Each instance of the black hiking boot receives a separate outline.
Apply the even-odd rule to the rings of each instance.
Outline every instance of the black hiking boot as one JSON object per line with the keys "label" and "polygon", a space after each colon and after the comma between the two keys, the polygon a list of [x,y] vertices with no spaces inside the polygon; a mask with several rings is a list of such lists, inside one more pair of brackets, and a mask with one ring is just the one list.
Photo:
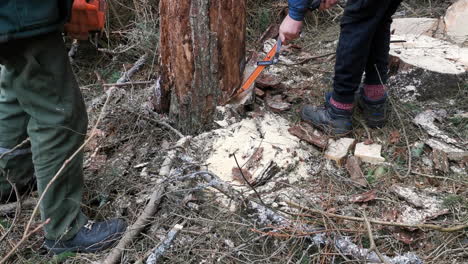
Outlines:
{"label": "black hiking boot", "polygon": [[127,227],[126,223],[120,219],[113,219],[108,221],[98,222],[88,221],[88,223],[80,229],[78,233],[71,239],[66,241],[45,239],[45,248],[56,254],[59,254],[65,252],[71,252],[92,253],[100,251],[110,247],[118,240],[121,238]]}
{"label": "black hiking boot", "polygon": [[301,111],[301,118],[305,121],[312,124],[312,125],[321,129],[326,133],[330,135],[343,136],[349,134],[352,130],[352,111],[348,111],[339,109],[330,104],[329,101],[331,97],[331,93],[326,95],[326,103],[322,106],[317,107],[309,105],[304,106]]}
{"label": "black hiking boot", "polygon": [[363,117],[365,121],[367,126],[371,128],[380,128],[385,126],[388,118],[389,110],[386,94],[381,100],[372,100],[365,96],[362,90],[361,91],[360,97],[358,105],[362,109]]}

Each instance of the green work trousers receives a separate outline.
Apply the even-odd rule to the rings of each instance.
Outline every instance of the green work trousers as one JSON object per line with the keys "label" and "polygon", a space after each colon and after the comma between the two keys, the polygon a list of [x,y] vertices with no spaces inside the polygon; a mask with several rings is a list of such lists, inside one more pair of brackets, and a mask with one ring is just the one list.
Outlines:
{"label": "green work trousers", "polygon": [[[87,129],[87,114],[83,99],[70,65],[66,49],[60,33],[54,32],[26,39],[16,40],[0,44],[0,155],[10,152],[0,160],[0,192],[4,193],[11,192],[11,186],[7,179],[19,188],[25,187],[35,174],[39,196],[64,163],[83,143]],[[46,193],[40,205],[41,220],[51,219],[45,227],[46,238],[54,240],[58,239],[67,240],[73,237],[88,220],[80,209],[84,184],[83,173],[83,152],[71,161]],[[10,151],[28,137],[31,143],[12,152]]]}

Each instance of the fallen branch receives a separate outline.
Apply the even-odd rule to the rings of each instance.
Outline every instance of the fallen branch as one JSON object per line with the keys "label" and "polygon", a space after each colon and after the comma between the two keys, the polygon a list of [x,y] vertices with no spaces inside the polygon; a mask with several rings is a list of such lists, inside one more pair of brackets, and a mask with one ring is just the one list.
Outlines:
{"label": "fallen branch", "polygon": [[142,231],[151,221],[151,219],[156,212],[163,197],[167,186],[167,183],[162,182],[158,187],[156,191],[153,192],[150,199],[143,212],[132,226],[128,228],[126,232],[119,242],[117,246],[113,248],[109,255],[101,262],[104,264],[108,264],[119,263],[123,252],[135,239]]}
{"label": "fallen branch", "polygon": [[153,81],[137,81],[133,82],[125,82],[119,83],[107,84],[103,84],[104,87],[117,87],[128,86],[139,85],[152,84],[155,82]]}
{"label": "fallen branch", "polygon": [[372,232],[371,226],[368,220],[365,212],[364,211],[363,215],[368,233],[370,244],[369,252],[375,252],[379,258],[381,262],[382,262],[385,264],[389,264],[379,250],[376,245],[375,242]]}
{"label": "fallen branch", "polygon": [[[165,193],[169,181],[165,180],[169,177],[171,167],[176,155],[177,149],[174,149],[169,152],[160,169],[160,175],[163,181],[159,183],[156,190],[152,193],[150,200],[146,206],[144,210],[133,225],[129,228],[121,239],[118,244],[101,263],[106,264],[111,264],[119,262],[124,251],[136,238],[151,221],[152,218],[158,209],[158,208]],[[184,137],[178,141],[177,146],[181,146],[185,144],[190,137]]]}
{"label": "fallen branch", "polygon": [[[118,85],[129,82],[131,77],[138,71],[141,69],[141,68],[146,62],[148,58],[148,54],[145,53],[140,57],[128,71],[124,72],[120,78],[118,79],[114,85],[110,86],[106,92],[109,95],[110,91],[118,88]],[[106,97],[106,95],[102,95],[92,100],[91,105],[97,105],[101,103]],[[101,84],[104,88],[106,87],[103,80],[102,79],[98,73],[96,72]]]}
{"label": "fallen branch", "polygon": [[146,262],[146,264],[156,264],[161,256],[162,256],[172,243],[178,234],[183,228],[183,223],[182,225],[176,224],[169,232],[166,237],[160,245],[153,250],[151,254],[148,258]]}
{"label": "fallen branch", "polygon": [[167,128],[174,133],[180,138],[186,137],[180,132],[180,131],[174,128],[174,127],[167,123],[166,122],[151,118],[145,116],[132,111],[132,110],[124,108],[124,110],[128,112],[151,122],[153,122],[157,124]]}
{"label": "fallen branch", "polygon": [[[140,57],[131,68],[127,71],[117,80],[116,84],[121,84],[130,81],[131,76],[133,76],[136,72],[140,70],[142,66],[146,63],[146,61],[148,58],[148,54],[146,53]],[[117,86],[113,86],[111,87],[115,87]]]}
{"label": "fallen branch", "polygon": [[[7,215],[13,213],[16,209],[18,205],[16,202],[14,203],[10,203],[2,205],[0,205],[0,215]],[[29,198],[21,203],[22,208],[27,208],[35,206],[37,203],[37,199],[33,198]]]}
{"label": "fallen branch", "polygon": [[[373,224],[376,224],[390,226],[402,227],[406,228],[426,229],[443,232],[455,232],[462,231],[468,228],[468,223],[466,224],[458,225],[454,226],[446,227],[430,224],[411,224],[395,222],[391,222],[383,221],[375,219],[369,219],[368,221]],[[330,213],[317,209],[307,208],[292,202],[285,202],[290,206],[299,209],[307,211],[311,213],[319,214],[328,217],[332,218],[336,218],[350,221],[363,222],[365,223],[366,219],[358,217],[346,216]],[[301,216],[314,218],[314,216],[303,214],[297,214],[297,216]]]}

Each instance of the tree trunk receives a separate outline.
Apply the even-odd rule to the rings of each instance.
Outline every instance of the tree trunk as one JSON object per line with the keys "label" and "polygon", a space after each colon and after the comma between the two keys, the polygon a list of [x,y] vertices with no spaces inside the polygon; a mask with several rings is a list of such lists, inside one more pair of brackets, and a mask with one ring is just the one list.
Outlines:
{"label": "tree trunk", "polygon": [[160,0],[160,54],[161,58],[160,85],[157,89],[155,99],[156,110],[160,112],[169,112],[170,116],[177,124],[178,128],[187,134],[195,134],[211,127],[216,107],[226,101],[241,84],[243,71],[245,63],[245,46],[246,0]]}

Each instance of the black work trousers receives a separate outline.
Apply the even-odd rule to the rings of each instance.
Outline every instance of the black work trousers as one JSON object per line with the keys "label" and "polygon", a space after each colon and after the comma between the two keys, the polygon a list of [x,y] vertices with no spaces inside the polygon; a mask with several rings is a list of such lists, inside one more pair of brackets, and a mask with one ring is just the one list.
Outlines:
{"label": "black work trousers", "polygon": [[365,84],[374,85],[383,83],[385,84],[387,80],[390,43],[392,16],[401,4],[402,0],[348,0],[341,23],[341,29],[337,52],[335,70],[333,99],[338,102],[345,103],[353,103],[354,99],[354,95],[361,82],[363,73],[365,72]]}

